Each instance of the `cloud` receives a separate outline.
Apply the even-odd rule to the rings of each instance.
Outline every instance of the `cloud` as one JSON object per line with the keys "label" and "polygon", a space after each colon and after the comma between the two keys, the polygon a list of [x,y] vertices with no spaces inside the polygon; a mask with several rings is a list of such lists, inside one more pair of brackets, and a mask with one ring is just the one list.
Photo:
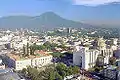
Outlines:
{"label": "cloud", "polygon": [[103,5],[111,3],[120,3],[120,0],[73,0],[73,3],[76,5],[81,5],[94,6]]}

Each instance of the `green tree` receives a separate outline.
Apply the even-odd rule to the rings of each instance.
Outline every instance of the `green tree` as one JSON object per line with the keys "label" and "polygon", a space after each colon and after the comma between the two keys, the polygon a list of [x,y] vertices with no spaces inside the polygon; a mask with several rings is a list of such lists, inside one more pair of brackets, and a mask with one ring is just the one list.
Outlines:
{"label": "green tree", "polygon": [[55,80],[55,75],[53,70],[52,72],[50,72],[48,79],[49,80]]}
{"label": "green tree", "polygon": [[46,41],[43,45],[48,49],[52,48],[51,47],[51,43],[47,41],[47,43]]}
{"label": "green tree", "polygon": [[53,66],[53,65],[45,67],[45,70],[41,71],[39,71],[35,68],[30,67],[30,65],[27,69],[23,69],[21,72],[25,74],[31,78],[31,80],[63,80],[65,76],[69,76],[70,75],[79,73],[79,67],[75,66],[74,67],[70,66],[70,67],[67,66],[63,63],[59,63],[55,66]]}
{"label": "green tree", "polygon": [[56,67],[57,71],[61,72],[62,71],[66,70],[67,68],[67,66],[63,63],[58,63]]}
{"label": "green tree", "polygon": [[63,79],[65,77],[67,72],[66,73],[67,69],[67,66],[63,63],[58,63],[56,67],[57,72],[62,76]]}
{"label": "green tree", "polygon": [[21,73],[26,74],[27,73],[27,69],[25,68],[23,68],[21,72]]}
{"label": "green tree", "polygon": [[79,73],[80,69],[79,67],[75,66],[73,68],[73,74],[75,74]]}
{"label": "green tree", "polygon": [[55,52],[54,52],[50,54],[54,56],[52,57],[61,58],[64,54],[63,53]]}
{"label": "green tree", "polygon": [[74,74],[73,73],[73,68],[74,67],[70,66],[67,71],[67,76]]}
{"label": "green tree", "polygon": [[38,78],[39,73],[37,69],[35,68],[33,68],[29,66],[27,69],[28,75],[32,80],[39,80],[39,76]]}
{"label": "green tree", "polygon": [[56,71],[55,76],[56,80],[63,80],[62,76],[57,72]]}

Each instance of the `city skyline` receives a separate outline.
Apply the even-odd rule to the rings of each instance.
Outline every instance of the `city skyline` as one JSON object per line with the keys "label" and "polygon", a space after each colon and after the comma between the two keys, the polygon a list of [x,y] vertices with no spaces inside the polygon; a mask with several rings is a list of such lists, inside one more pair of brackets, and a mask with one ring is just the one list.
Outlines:
{"label": "city skyline", "polygon": [[120,80],[120,13],[119,8],[120,10],[120,0],[1,0],[0,5],[0,63],[0,80]]}

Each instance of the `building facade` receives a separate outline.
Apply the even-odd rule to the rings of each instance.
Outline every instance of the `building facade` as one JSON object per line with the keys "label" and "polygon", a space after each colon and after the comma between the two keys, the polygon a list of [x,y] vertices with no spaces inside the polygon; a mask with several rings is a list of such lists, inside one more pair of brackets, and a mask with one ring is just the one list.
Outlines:
{"label": "building facade", "polygon": [[110,48],[102,47],[99,49],[100,48],[96,49],[98,48],[92,49],[89,47],[83,47],[77,46],[76,49],[73,54],[73,64],[76,65],[80,66],[85,69],[88,69],[93,67],[94,65],[95,67],[95,64],[98,58],[99,57],[97,56],[102,57],[103,65],[105,64],[109,64],[109,60],[111,56],[112,58],[113,54],[113,50]]}
{"label": "building facade", "polygon": [[20,58],[20,56],[13,54],[6,55],[6,58],[8,67],[14,68],[16,70],[22,70],[23,68],[27,68],[28,66],[37,67],[41,67],[52,63],[52,59],[53,59],[52,55],[48,54],[49,53],[44,53],[44,54],[39,52],[39,56],[37,53],[37,56],[31,56],[23,58]]}
{"label": "building facade", "polygon": [[80,47],[80,50],[73,53],[73,64],[76,65],[81,66],[81,68],[86,69],[86,70],[93,67],[95,65],[97,58],[100,53],[99,51],[94,49],[90,49],[86,47]]}

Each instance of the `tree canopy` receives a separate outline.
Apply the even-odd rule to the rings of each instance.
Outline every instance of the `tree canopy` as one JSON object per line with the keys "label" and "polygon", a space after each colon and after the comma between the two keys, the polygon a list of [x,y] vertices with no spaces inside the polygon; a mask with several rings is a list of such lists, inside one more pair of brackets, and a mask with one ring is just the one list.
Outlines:
{"label": "tree canopy", "polygon": [[59,80],[63,80],[65,76],[67,76],[79,73],[79,70],[80,68],[76,66],[71,67],[73,66],[67,67],[69,66],[67,66],[63,63],[59,63],[55,66],[56,65],[47,67],[44,69],[46,70],[40,71],[38,69],[30,67],[30,65],[27,69],[23,69],[21,72],[24,74],[25,74],[31,78],[29,79],[36,80],[55,80],[55,79]]}

